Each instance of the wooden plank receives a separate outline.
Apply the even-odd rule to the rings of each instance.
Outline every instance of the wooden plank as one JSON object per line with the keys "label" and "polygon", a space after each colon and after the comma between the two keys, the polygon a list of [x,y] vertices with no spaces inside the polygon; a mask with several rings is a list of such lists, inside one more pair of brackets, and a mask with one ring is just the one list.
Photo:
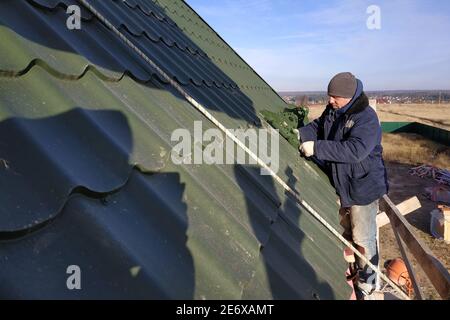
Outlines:
{"label": "wooden plank", "polygon": [[424,243],[414,235],[412,227],[400,213],[387,195],[383,195],[383,200],[387,203],[386,212],[391,222],[392,227],[396,229],[406,244],[408,248],[420,265],[441,297],[446,300],[450,299],[450,274]]}
{"label": "wooden plank", "polygon": [[443,237],[446,242],[450,241],[450,207],[443,205],[439,205],[438,207],[441,211],[443,213],[444,223],[444,228]]}
{"label": "wooden plank", "polygon": [[406,266],[410,278],[412,282],[413,290],[414,288],[415,298],[417,300],[423,300],[424,295],[417,283],[417,277],[412,267],[406,251],[405,244],[404,242],[399,235],[396,228],[393,228],[393,231],[400,249],[401,254]]}
{"label": "wooden plank", "polygon": [[[421,204],[418,198],[416,196],[404,201],[396,206],[399,211],[402,215],[406,215],[420,208],[421,208]],[[388,217],[385,212],[382,212],[377,215],[376,220],[376,221],[378,228],[380,228],[390,223],[390,221]]]}
{"label": "wooden plank", "polygon": [[[375,291],[380,291],[381,287],[381,278],[379,273],[377,273],[376,280]],[[377,232],[376,236],[378,252],[380,249],[380,231],[379,233],[380,229],[381,228],[377,227]],[[380,267],[381,259],[379,259],[377,268],[380,269]]]}

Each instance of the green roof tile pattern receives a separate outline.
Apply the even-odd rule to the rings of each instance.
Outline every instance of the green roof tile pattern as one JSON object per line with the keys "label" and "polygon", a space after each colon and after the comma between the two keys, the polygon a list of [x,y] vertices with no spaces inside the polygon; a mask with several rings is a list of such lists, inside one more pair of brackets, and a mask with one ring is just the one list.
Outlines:
{"label": "green roof tile pattern", "polygon": [[[89,12],[83,9],[82,30],[70,31],[65,28],[65,8],[75,1],[37,0],[5,0],[0,3],[0,37],[6,44],[0,51],[0,264],[0,298],[135,298],[234,299],[273,298],[306,299],[347,299],[351,293],[344,276],[346,267],[342,257],[342,245],[303,208],[291,200],[270,177],[260,175],[258,168],[248,165],[176,165],[170,160],[171,134],[177,128],[193,129],[194,121],[202,121],[204,129],[213,128],[212,124]],[[149,1],[90,1],[188,92],[208,108],[210,112],[229,128],[264,127],[259,112],[265,109],[276,111],[284,105],[269,86],[250,69],[224,70],[205,46],[186,30],[193,28],[198,36],[207,34],[218,45],[217,55],[240,61],[233,51],[181,1],[170,7]],[[336,196],[326,177],[314,164],[304,161],[286,140],[280,140],[280,176],[332,224],[338,227]],[[83,291],[67,291],[65,267],[77,263],[84,273]],[[182,24],[173,12],[177,10],[189,12],[194,16]],[[251,86],[266,89],[242,89],[243,79]]]}

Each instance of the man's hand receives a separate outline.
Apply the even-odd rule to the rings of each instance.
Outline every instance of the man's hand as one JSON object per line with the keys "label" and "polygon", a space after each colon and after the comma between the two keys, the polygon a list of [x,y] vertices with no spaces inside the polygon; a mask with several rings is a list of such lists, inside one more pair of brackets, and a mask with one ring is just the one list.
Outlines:
{"label": "man's hand", "polygon": [[306,157],[310,157],[314,155],[314,141],[308,141],[301,144],[299,149]]}

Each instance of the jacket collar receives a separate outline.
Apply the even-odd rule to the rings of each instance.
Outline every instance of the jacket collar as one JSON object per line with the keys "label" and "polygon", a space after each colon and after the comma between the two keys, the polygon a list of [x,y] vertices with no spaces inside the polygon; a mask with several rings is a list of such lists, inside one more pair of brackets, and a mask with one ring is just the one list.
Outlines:
{"label": "jacket collar", "polygon": [[[344,115],[349,115],[358,113],[364,111],[369,105],[369,101],[367,97],[363,91],[355,100],[349,108],[345,111]],[[330,104],[328,104],[327,107],[330,111],[330,113],[332,113],[336,112]]]}
{"label": "jacket collar", "polygon": [[354,102],[352,106],[345,112],[346,115],[355,114],[361,112],[366,109],[369,105],[369,101],[367,97],[364,92],[354,101]]}

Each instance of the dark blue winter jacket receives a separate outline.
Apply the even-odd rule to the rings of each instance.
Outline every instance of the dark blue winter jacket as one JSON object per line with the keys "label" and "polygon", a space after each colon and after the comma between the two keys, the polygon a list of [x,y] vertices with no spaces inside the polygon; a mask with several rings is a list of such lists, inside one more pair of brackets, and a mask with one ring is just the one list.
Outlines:
{"label": "dark blue winter jacket", "polygon": [[378,199],[388,192],[387,174],[382,157],[381,139],[382,135],[381,127],[376,113],[369,105],[368,97],[364,94],[362,82],[358,80],[358,88],[353,98],[348,105],[335,111],[331,105],[327,106],[321,117],[315,120],[304,127],[299,129],[302,142],[315,141],[314,148],[314,157],[323,164],[340,198],[342,207],[350,207],[354,205],[366,205]]}

